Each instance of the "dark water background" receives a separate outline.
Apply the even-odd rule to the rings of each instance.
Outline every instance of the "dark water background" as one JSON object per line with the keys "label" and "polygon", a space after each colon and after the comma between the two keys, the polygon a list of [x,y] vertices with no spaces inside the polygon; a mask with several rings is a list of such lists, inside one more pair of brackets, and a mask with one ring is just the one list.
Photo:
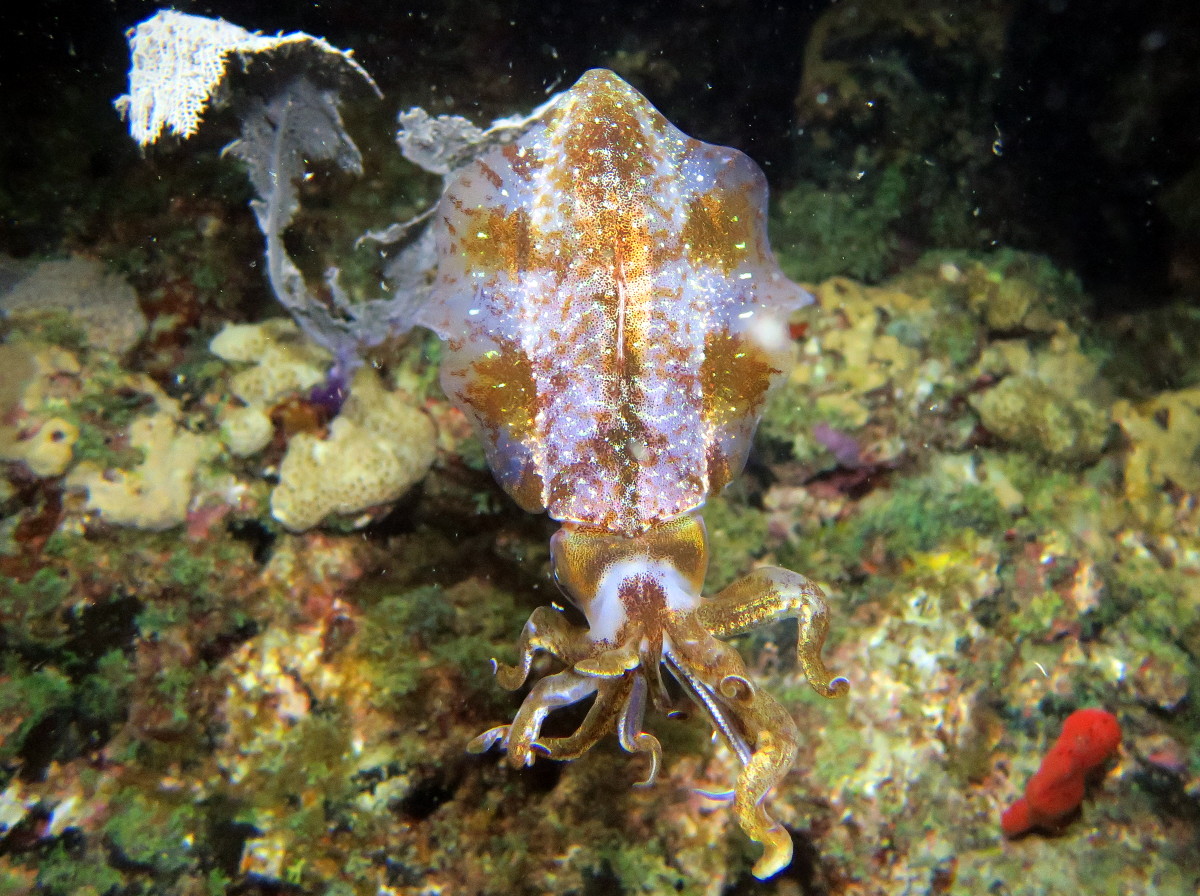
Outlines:
{"label": "dark water background", "polygon": [[[1048,0],[916,4],[905,24],[906,4],[861,3],[861,26],[833,29],[824,55],[856,66],[863,95],[842,106],[834,89],[822,122],[801,93],[805,49],[814,25],[832,4],[804,2],[429,2],[365,2],[179,3],[179,11],[226,18],[254,31],[304,30],[351,49],[382,86],[391,109],[414,104],[483,118],[527,108],[595,65],[615,66],[687,133],[744,149],[763,166],[776,191],[805,178],[829,183],[853,168],[855,148],[866,147],[874,164],[919,154],[978,209],[975,232],[958,233],[964,247],[998,244],[1043,252],[1079,274],[1103,310],[1142,305],[1197,291],[1197,216],[1179,208],[1200,205],[1196,165],[1200,150],[1200,13],[1194,3]],[[4,44],[0,73],[0,250],[17,256],[53,250],[69,225],[94,226],[71,218],[104,215],[95,194],[118,193],[138,160],[107,102],[124,91],[127,55],[122,32],[157,9],[150,2],[10,3],[0,15]],[[911,252],[933,241],[919,213],[903,222]],[[965,129],[974,149],[965,153],[952,145]],[[998,154],[980,157],[995,139]]]}

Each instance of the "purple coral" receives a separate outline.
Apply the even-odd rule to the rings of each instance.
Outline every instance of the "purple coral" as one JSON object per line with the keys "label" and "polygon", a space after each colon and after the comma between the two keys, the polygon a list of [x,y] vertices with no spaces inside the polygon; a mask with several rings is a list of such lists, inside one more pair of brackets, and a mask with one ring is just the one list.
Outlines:
{"label": "purple coral", "polygon": [[813,426],[812,433],[814,440],[831,452],[839,465],[848,469],[855,469],[862,465],[861,448],[856,439],[849,434],[835,429],[822,421]]}

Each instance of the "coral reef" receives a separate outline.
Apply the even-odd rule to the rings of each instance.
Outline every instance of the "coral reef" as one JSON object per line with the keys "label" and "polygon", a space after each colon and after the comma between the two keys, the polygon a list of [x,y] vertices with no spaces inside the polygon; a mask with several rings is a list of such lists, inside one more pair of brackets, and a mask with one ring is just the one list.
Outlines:
{"label": "coral reef", "polygon": [[230,381],[230,391],[249,408],[268,409],[287,395],[309,391],[323,382],[331,357],[327,351],[304,338],[296,324],[289,320],[276,318],[259,323],[251,324],[228,324],[209,342],[209,351],[224,360],[249,365],[235,373]]}
{"label": "coral reef", "polygon": [[129,425],[127,436],[130,448],[143,454],[141,462],[130,470],[105,469],[90,461],[83,461],[71,471],[64,482],[67,487],[86,491],[86,506],[109,524],[151,530],[169,529],[185,522],[193,495],[195,475],[206,448],[204,439],[181,428],[169,412],[159,412],[136,420]]}
{"label": "coral reef", "polygon": [[74,256],[69,258],[43,262],[0,295],[0,316],[15,319],[47,320],[57,315],[65,316],[80,329],[87,345],[119,355],[132,348],[147,330],[147,321],[139,305],[136,294],[128,282],[97,260]]}
{"label": "coral reef", "polygon": [[33,431],[27,430],[15,433],[11,427],[0,428],[0,460],[23,462],[35,476],[43,477],[61,476],[69,467],[73,459],[73,449],[79,437],[79,428],[69,421],[61,418],[53,417],[46,420]]}
{"label": "coral reef", "polygon": [[[511,637],[536,606],[562,600],[552,580],[545,522],[515,509],[485,471],[483,447],[434,383],[441,349],[420,341],[378,343],[338,411],[335,350],[315,345],[292,320],[219,326],[229,308],[192,315],[203,281],[244,284],[259,248],[244,242],[242,257],[205,254],[230,231],[179,222],[200,215],[219,223],[247,198],[235,190],[206,207],[170,204],[159,246],[184,247],[186,279],[148,284],[163,268],[130,279],[152,320],[136,351],[91,335],[77,308],[5,318],[0,334],[0,891],[48,896],[223,893],[661,893],[883,896],[905,893],[1195,894],[1200,843],[1200,492],[1195,309],[1175,307],[1093,322],[1079,280],[1036,256],[1005,250],[911,255],[903,237],[919,182],[906,167],[904,201],[876,192],[878,167],[865,177],[871,233],[838,235],[845,260],[779,245],[785,270],[815,272],[809,288],[817,302],[789,319],[793,367],[767,408],[746,474],[706,507],[716,589],[766,564],[803,569],[827,594],[833,620],[826,659],[854,682],[845,702],[811,700],[790,630],[771,627],[733,641],[753,678],[776,695],[800,733],[797,758],[771,804],[797,855],[792,867],[765,884],[751,878],[756,852],[733,823],[722,793],[740,762],[693,717],[661,720],[662,764],[654,787],[631,788],[645,773],[609,737],[585,761],[510,770],[464,751],[478,731],[517,712],[521,697],[496,689],[491,664],[518,659]],[[976,17],[907,13],[879,4],[836,4],[813,52],[820,60],[800,99],[841,153],[827,186],[853,169],[853,143],[834,126],[880,83],[902,114],[907,76],[893,53],[847,67],[872,20],[921,46],[959,47],[973,28],[988,42],[1009,8],[990,4]],[[342,419],[376,441],[389,420],[414,428],[419,484],[395,504],[348,508],[294,533],[271,512],[292,449],[333,454],[331,480],[355,466],[336,436]],[[1122,746],[1069,823],[1053,834],[1006,839],[996,820],[1022,794],[1073,712],[1104,705],[1121,725]],[[586,707],[546,725],[557,738],[586,719]],[[962,150],[994,158],[973,124]],[[138,259],[144,233],[130,226],[123,251]],[[802,192],[776,215],[815,205]],[[918,165],[917,146],[897,161]]]}
{"label": "coral reef", "polygon": [[[516,705],[493,685],[488,659],[512,660],[511,634],[548,589],[545,531],[494,492],[462,417],[434,392],[420,345],[392,359],[386,377],[365,368],[367,396],[436,422],[441,457],[401,513],[353,535],[341,523],[292,535],[278,530],[268,480],[295,443],[329,444],[335,425],[307,400],[329,356],[307,346],[292,322],[266,321],[212,341],[227,360],[207,361],[202,390],[181,404],[103,351],[46,342],[70,334],[29,323],[3,346],[21,382],[5,383],[9,426],[26,441],[57,419],[79,429],[64,480],[8,459],[0,557],[5,665],[0,680],[0,757],[11,772],[0,789],[3,885],[63,894],[174,881],[191,887],[266,886],[360,893],[585,891],[728,893],[745,889],[754,856],[714,798],[737,759],[707,742],[695,721],[662,721],[663,766],[654,788],[613,787],[639,778],[614,743],[597,745],[587,761],[514,773],[463,753],[472,735]],[[778,883],[819,893],[892,894],[911,887],[985,890],[1000,880],[1014,894],[1083,886],[1094,892],[1190,893],[1200,791],[1194,720],[1200,500],[1179,449],[1190,424],[1188,390],[1125,398],[1105,341],[1071,313],[1076,285],[1028,255],[936,255],[877,287],[837,277],[814,286],[817,305],[792,318],[796,367],[765,416],[758,460],[737,487],[709,503],[715,586],[734,580],[756,562],[808,569],[837,606],[829,663],[857,672],[847,707],[808,700],[782,630],[742,638],[747,667],[781,699],[803,733],[798,761],[772,805],[803,860]],[[1126,733],[1121,755],[1072,823],[1054,837],[1003,841],[996,820],[1035,772],[1058,723],[1081,705],[1112,709]],[[163,432],[203,441],[183,525],[164,533],[108,524],[67,481],[87,461],[128,482],[153,452],[129,441],[134,425],[158,419]],[[1122,431],[1086,456],[1056,457],[1035,439],[1011,442],[991,432],[974,402],[1013,378],[1052,379],[1060,391],[1112,414]],[[229,450],[231,414],[251,409],[272,424],[269,443],[241,456]],[[355,415],[357,383],[341,413]]]}
{"label": "coral reef", "polygon": [[1122,400],[1114,406],[1113,414],[1130,444],[1124,471],[1126,487],[1131,497],[1141,502],[1147,501],[1158,489],[1172,484],[1190,493],[1200,489],[1200,388],[1163,392],[1143,404]]}
{"label": "coral reef", "polygon": [[362,513],[392,503],[423,477],[435,458],[435,429],[428,416],[414,406],[410,393],[388,389],[374,369],[359,370],[331,423],[326,427],[320,419],[324,412],[315,402],[307,402],[326,384],[330,353],[307,340],[293,321],[276,318],[256,324],[227,325],[208,343],[212,353],[242,367],[229,378],[230,391],[239,401],[224,405],[219,416],[221,442],[235,458],[249,458],[267,449],[276,439],[276,418],[287,431],[288,406],[299,401],[296,419],[308,417],[290,437],[278,468],[278,483],[271,496],[272,517],[292,531],[304,531],[335,515],[364,524],[372,518]]}
{"label": "coral reef", "polygon": [[1070,462],[1092,463],[1100,456],[1109,425],[1108,412],[1086,399],[1066,395],[1042,379],[1032,376],[1017,375],[1006,379],[971,401],[983,424],[992,434],[1009,443],[1035,446],[1050,458]]}
{"label": "coral reef", "polygon": [[403,395],[386,391],[374,370],[366,369],[357,372],[345,403],[324,439],[302,432],[292,438],[279,468],[279,483],[271,497],[272,516],[293,532],[308,529],[332,514],[348,515],[395,501],[426,474],[434,459],[435,431],[427,415],[409,405]]}

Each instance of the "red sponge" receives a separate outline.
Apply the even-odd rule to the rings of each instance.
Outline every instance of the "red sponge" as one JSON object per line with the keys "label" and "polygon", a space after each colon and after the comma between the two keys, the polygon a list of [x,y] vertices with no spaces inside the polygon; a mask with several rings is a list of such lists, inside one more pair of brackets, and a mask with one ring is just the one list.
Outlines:
{"label": "red sponge", "polygon": [[1016,837],[1037,828],[1056,828],[1079,807],[1084,795],[1086,779],[1115,753],[1120,742],[1121,732],[1119,723],[1113,714],[1098,708],[1077,710],[1065,720],[1062,732],[1027,785],[1024,798],[1017,800],[1001,817],[1001,828],[1007,837]]}

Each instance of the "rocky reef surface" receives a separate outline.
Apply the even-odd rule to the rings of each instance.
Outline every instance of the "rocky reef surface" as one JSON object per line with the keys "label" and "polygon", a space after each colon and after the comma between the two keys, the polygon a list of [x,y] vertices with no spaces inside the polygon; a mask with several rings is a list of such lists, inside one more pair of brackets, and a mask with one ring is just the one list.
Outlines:
{"label": "rocky reef surface", "polygon": [[[632,788],[644,772],[613,743],[571,764],[543,762],[522,773],[463,751],[471,736],[511,714],[519,698],[496,687],[488,659],[511,659],[513,638],[531,608],[557,598],[546,572],[548,522],[521,513],[493,486],[469,427],[435,387],[436,345],[418,335],[357,375],[338,411],[322,391],[326,358],[283,319],[234,326],[174,348],[187,361],[165,378],[127,340],[153,338],[136,306],[100,334],[66,291],[91,283],[27,269],[8,295],[43,289],[42,311],[10,315],[4,326],[0,507],[0,763],[0,886],[56,894],[252,892],[394,893],[781,892],[876,894],[907,892],[1193,892],[1200,825],[1196,700],[1200,635],[1200,377],[1184,337],[1196,319],[1178,308],[1098,326],[1084,319],[1081,286],[1036,255],[935,253],[875,286],[839,276],[811,285],[818,302],[792,319],[796,367],[768,410],[751,470],[707,510],[714,557],[710,591],[765,561],[801,570],[826,588],[834,615],[827,660],[853,683],[848,701],[816,701],[790,661],[786,629],[740,642],[753,673],[786,704],[807,736],[798,763],[772,802],[797,844],[794,865],[765,885],[749,876],[753,853],[714,792],[733,774],[734,760],[695,721],[655,719],[666,764],[654,788]],[[1072,709],[1095,705],[1117,714],[1125,733],[1115,762],[1060,832],[1006,841],[998,824]],[[1168,390],[1138,359],[1149,352],[1172,364],[1185,374]]]}

